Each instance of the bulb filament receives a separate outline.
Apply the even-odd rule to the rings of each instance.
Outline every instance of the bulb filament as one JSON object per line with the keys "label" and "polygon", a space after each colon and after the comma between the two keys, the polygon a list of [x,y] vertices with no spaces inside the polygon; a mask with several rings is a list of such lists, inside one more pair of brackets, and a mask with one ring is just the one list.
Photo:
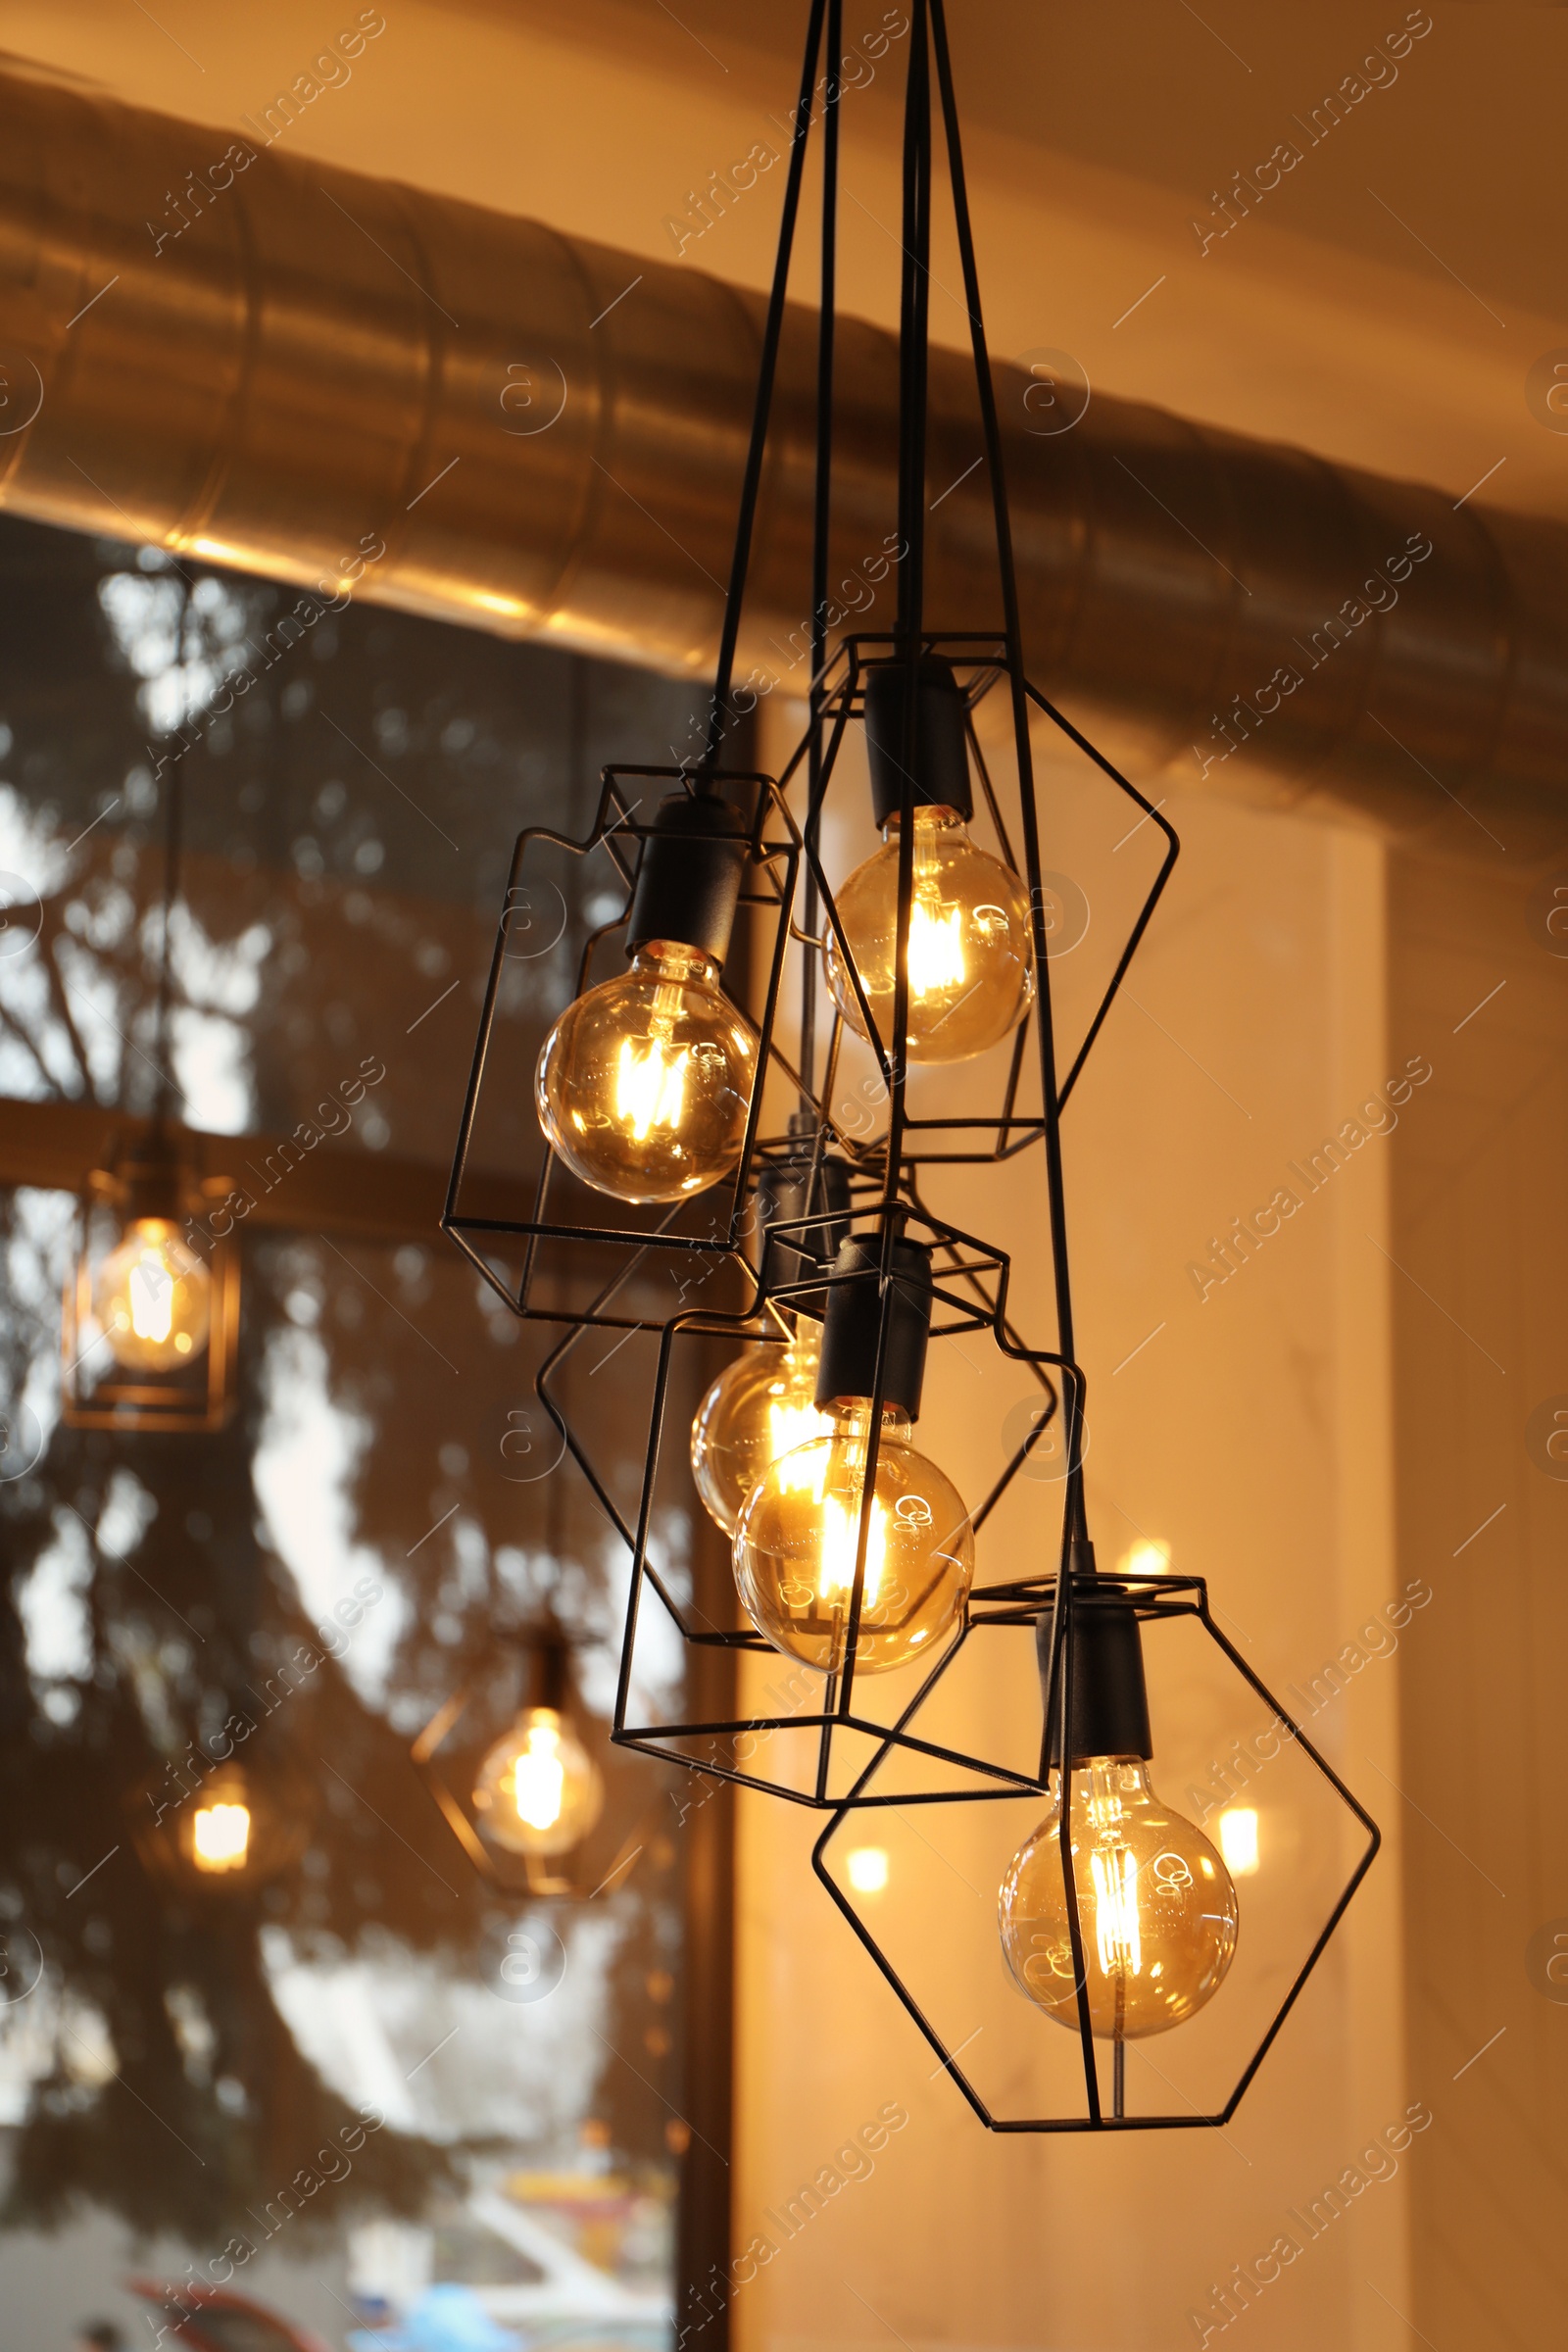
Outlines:
{"label": "bulb filament", "polygon": [[957,906],[945,907],[934,886],[917,892],[911,910],[907,962],[910,991],[919,1001],[960,987],[966,975],[962,945],[962,910]]}
{"label": "bulb filament", "polygon": [[662,986],[656,989],[651,1033],[642,1050],[628,1037],[621,1040],[615,1076],[615,1107],[617,1119],[636,1143],[644,1142],[655,1129],[678,1130],[682,1120],[690,1048],[671,1051],[672,1022],[680,1010],[680,993],[675,987]]}
{"label": "bulb filament", "polygon": [[132,1330],[138,1339],[160,1343],[169,1340],[173,1320],[174,1280],[159,1254],[149,1251],[139,1258],[130,1270],[127,1286]]}
{"label": "bulb filament", "polygon": [[563,1810],[565,1775],[560,1755],[560,1734],[552,1725],[531,1727],[524,1751],[517,1756],[513,1775],[513,1796],[517,1815],[524,1824],[539,1832],[554,1828]]}
{"label": "bulb filament", "polygon": [[813,1439],[830,1434],[833,1425],[831,1419],[817,1410],[814,1403],[774,1399],[768,1405],[768,1461],[773,1462]]}
{"label": "bulb filament", "polygon": [[1095,1848],[1090,1857],[1096,1900],[1097,1944],[1101,1970],[1107,1977],[1141,1974],[1142,1960],[1137,1859],[1126,1844]]}

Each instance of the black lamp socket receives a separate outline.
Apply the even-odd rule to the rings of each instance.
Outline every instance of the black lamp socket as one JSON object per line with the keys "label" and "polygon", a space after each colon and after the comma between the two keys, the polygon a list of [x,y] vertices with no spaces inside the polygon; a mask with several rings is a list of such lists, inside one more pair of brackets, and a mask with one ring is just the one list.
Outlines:
{"label": "black lamp socket", "polygon": [[[1095,1572],[1093,1546],[1082,1543],[1071,1545],[1071,1720],[1074,1768],[1105,1755],[1152,1757],[1152,1747],[1139,1622],[1133,1604],[1115,1589],[1101,1586]],[[1062,1740],[1056,1694],[1046,1688],[1053,1630],[1053,1614],[1043,1613],[1037,1625],[1036,1638],[1047,1722],[1046,1752],[1054,1766],[1060,1767]]]}
{"label": "black lamp socket", "polygon": [[628,956],[651,941],[662,940],[690,947],[721,965],[727,956],[747,855],[748,827],[739,810],[716,794],[676,792],[661,801],[644,843],[628,916],[625,946]]}
{"label": "black lamp socket", "polygon": [[913,751],[906,744],[910,714],[909,665],[899,660],[869,663],[865,669],[864,711],[873,811],[879,829],[901,813],[906,781],[911,777],[913,808],[946,806],[966,821],[973,813],[966,732],[966,702],[950,661],[929,652],[919,657],[913,704]]}
{"label": "black lamp socket", "polygon": [[881,1243],[874,1239],[843,1241],[833,1264],[834,1284],[828,1289],[815,1397],[818,1410],[845,1396],[869,1398],[875,1394],[878,1344],[884,1305],[888,1318],[881,1389],[884,1405],[898,1407],[912,1420],[918,1417],[933,1300],[931,1251],[919,1245],[901,1240],[894,1245],[891,1276],[885,1300],[880,1280]]}
{"label": "black lamp socket", "polygon": [[[836,1156],[823,1156],[812,1179],[813,1147],[808,1142],[797,1156],[763,1165],[758,1177],[757,1202],[760,1262],[766,1268],[771,1288],[800,1284],[832,1264],[844,1238],[851,1198],[849,1165]],[[790,1311],[821,1321],[827,1313],[826,1290],[796,1295],[785,1301]],[[768,1240],[769,1229],[776,1224],[834,1212],[833,1222],[794,1235]]]}
{"label": "black lamp socket", "polygon": [[528,1679],[532,1694],[528,1703],[532,1706],[547,1708],[559,1714],[565,1712],[569,1690],[569,1648],[560,1633],[552,1628],[540,1637],[534,1644]]}

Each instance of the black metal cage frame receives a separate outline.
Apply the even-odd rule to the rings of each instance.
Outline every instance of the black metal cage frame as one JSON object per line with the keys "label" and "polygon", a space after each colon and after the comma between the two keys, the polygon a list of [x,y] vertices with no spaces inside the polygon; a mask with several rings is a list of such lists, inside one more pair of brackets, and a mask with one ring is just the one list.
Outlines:
{"label": "black metal cage frame", "polygon": [[[563,1162],[547,1141],[536,1186],[533,1216],[525,1219],[475,1214],[463,1204],[514,922],[529,912],[524,871],[530,847],[541,842],[577,858],[605,849],[627,900],[617,914],[589,931],[579,959],[574,996],[588,989],[596,955],[626,925],[636,881],[637,859],[627,850],[652,838],[653,824],[635,816],[647,794],[631,797],[628,787],[662,781],[691,791],[692,777],[679,767],[617,765],[605,768],[594,826],[580,842],[543,825],[526,827],[517,835],[487,980],[441,1227],[518,1318],[556,1323],[597,1322],[619,1328],[627,1319],[590,1306],[574,1309],[538,1300],[542,1247],[555,1250],[548,1272],[559,1272],[564,1255],[575,1249],[601,1262],[605,1250],[735,1257],[742,1237],[768,1068],[775,1064],[797,1089],[800,1080],[775,1046],[773,1030],[799,861],[799,835],[772,778],[752,771],[716,771],[708,781],[753,795],[740,906],[771,914],[774,924],[766,990],[759,1027],[758,1068],[741,1154],[731,1177],[707,1192],[677,1201],[640,1226],[562,1220],[549,1215],[552,1194],[561,1187]],[[514,1288],[485,1246],[520,1242],[520,1270]],[[700,1202],[709,1202],[707,1230],[684,1230],[679,1220]],[[783,832],[769,839],[768,822],[775,817]],[[691,837],[699,843],[719,837],[699,832]]]}
{"label": "black metal cage frame", "polygon": [[[1230,2122],[1381,1847],[1378,1825],[1304,1731],[1217,1625],[1209,1605],[1206,1579],[1166,1574],[1147,1577],[1076,1571],[1062,1578],[1026,1579],[979,1590],[962,1639],[942,1658],[864,1775],[854,1798],[837,1811],[812,1847],[812,1870],[982,2125],[997,2133],[1049,2133],[1144,2129],[1218,2129]],[[1117,1598],[1132,1609],[1140,1625],[1196,1620],[1368,1836],[1364,1848],[1223,2106],[1211,2113],[1126,2115],[1123,2041],[1113,2042],[1111,2111],[1105,2113],[1092,2025],[1086,1950],[1071,1846],[1072,1779],[1075,1771],[1073,1640],[1091,1595],[1096,1603]],[[994,2113],[923,2009],[825,1863],[832,1841],[867,1800],[865,1792],[970,1637],[989,1628],[1037,1627],[1044,1617],[1051,1626],[1044,1678],[1061,1721],[1061,1763],[1054,1768],[1043,1749],[1039,1779],[1025,1785],[1047,1797],[1052,1769],[1061,1773],[1059,1856],[1075,1976],[1075,2004],[1085,2093],[1082,2116],[1008,2118]],[[885,1801],[902,1806],[915,1800],[898,1793]]]}

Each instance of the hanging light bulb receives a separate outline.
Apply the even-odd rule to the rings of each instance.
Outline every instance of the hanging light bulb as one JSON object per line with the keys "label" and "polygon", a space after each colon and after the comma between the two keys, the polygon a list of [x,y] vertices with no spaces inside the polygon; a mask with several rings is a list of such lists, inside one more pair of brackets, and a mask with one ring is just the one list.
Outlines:
{"label": "hanging light bulb", "polygon": [[[1240,1906],[1225,1862],[1198,1827],[1162,1803],[1151,1784],[1149,1715],[1137,1616],[1125,1600],[1103,1593],[1094,1581],[1091,1546],[1074,1545],[1075,1557],[1092,1565],[1077,1575],[1073,1630],[1073,1769],[1069,1837],[1092,2032],[1118,2044],[1161,2033],[1190,2019],[1213,1996],[1229,1969],[1237,1944]],[[1054,1707],[1048,1704],[1048,1749],[1056,1755],[1049,1780],[1050,1811],[1007,1868],[998,1904],[1004,1956],[1017,1988],[1058,2023],[1077,2032],[1079,2017],[1061,1843],[1060,1726]],[[1049,1622],[1041,1628],[1042,1660],[1049,1654]]]}
{"label": "hanging light bulb", "polygon": [[797,1321],[787,1345],[756,1347],[724,1368],[707,1391],[693,1423],[691,1445],[693,1474],[702,1502],[720,1529],[732,1536],[748,1496],[771,1464],[810,1439],[830,1435],[835,1422],[815,1405],[821,1330],[804,1316]]}
{"label": "hanging light bulb", "polygon": [[[1166,2031],[1196,2014],[1217,1991],[1236,1950],[1239,1911],[1234,1884],[1219,1854],[1198,1828],[1158,1799],[1143,1757],[1100,1755],[1074,1772],[1070,1836],[1093,2031],[1101,2038],[1133,2039]],[[1051,1776],[1052,1808],[1011,1863],[1001,1891],[1000,1912],[1004,1954],[1016,1986],[1057,2022],[1077,2032],[1078,2017],[1060,1841],[1060,1774]]]}
{"label": "hanging light bulb", "polygon": [[604,1802],[603,1778],[596,1763],[557,1707],[541,1705],[526,1708],[484,1757],[472,1791],[482,1833],[511,1851],[538,1856],[559,1856],[579,1843],[597,1822]]}
{"label": "hanging light bulb", "polygon": [[808,1132],[801,1132],[793,1158],[762,1168],[757,1187],[757,1222],[763,1240],[764,1281],[791,1289],[791,1315],[774,1309],[787,1333],[786,1345],[766,1344],[749,1348],[717,1376],[704,1396],[692,1425],[691,1461],[699,1495],[713,1521],[731,1537],[748,1496],[768,1466],[807,1441],[832,1432],[833,1419],[816,1405],[816,1393],[825,1293],[801,1291],[813,1272],[831,1262],[843,1231],[840,1220],[765,1241],[770,1229],[782,1222],[847,1210],[850,1199],[848,1170],[842,1159],[818,1156]]}
{"label": "hanging light bulb", "polygon": [[581,1842],[598,1821],[606,1797],[601,1771],[571,1725],[567,1711],[569,1649],[562,1633],[553,1620],[532,1642],[532,1700],[485,1754],[472,1788],[472,1802],[483,1837],[511,1852],[536,1858],[561,1856]]}
{"label": "hanging light bulb", "polygon": [[211,1278],[207,1265],[183,1241],[173,1220],[159,1216],[138,1216],[130,1221],[120,1244],[101,1261],[93,1285],[93,1307],[116,1361],[126,1369],[167,1371],[192,1362],[207,1348],[211,1320]]}
{"label": "hanging light bulb", "polygon": [[[838,1673],[846,1661],[849,1620],[858,1555],[870,1422],[869,1398],[843,1401],[828,1432],[776,1460],[750,1494],[734,1537],[734,1565],[739,1592],[756,1625],[778,1649],[825,1673]],[[936,1652],[958,1620],[973,1573],[973,1537],[963,1500],[942,1471],[912,1447],[908,1416],[891,1407],[883,1412],[855,1658],[858,1672],[890,1671]]]}
{"label": "hanging light bulb", "polygon": [[740,812],[714,795],[677,793],[662,802],[644,852],[626,927],[631,971],[587,991],[557,1020],[539,1055],[535,1087],[538,1115],[549,1144],[583,1182],[631,1204],[671,1201],[708,1188],[736,1164],[744,1146],[760,1046],[756,1033],[716,984],[729,942],[746,851]]}
{"label": "hanging light bulb", "polygon": [[[882,1038],[891,1038],[897,975],[901,797],[906,764],[914,770],[912,888],[907,948],[909,1059],[943,1064],[973,1058],[1009,1034],[1027,1013],[1036,992],[1027,891],[1017,875],[971,841],[966,826],[972,810],[965,732],[965,704],[950,662],[928,653],[919,662],[919,738],[913,762],[904,760],[906,667],[894,662],[872,664],[866,673],[865,719],[874,809],[885,845],[851,876],[837,895],[838,912],[855,970]],[[850,1026],[864,1035],[864,1020],[837,936],[830,925],[824,945],[825,973],[839,1009]]]}
{"label": "hanging light bulb", "polygon": [[[835,1260],[814,1396],[831,1416],[831,1428],[774,1460],[748,1497],[733,1536],[733,1562],[739,1593],[758,1629],[780,1650],[825,1673],[838,1673],[847,1663],[849,1625],[860,1540],[880,1314],[879,1245],[847,1240]],[[936,1653],[960,1617],[973,1574],[973,1536],[965,1505],[949,1478],[911,1446],[912,1420],[918,1405],[930,1313],[930,1255],[914,1245],[900,1243],[895,1249],[882,1386],[885,1399],[868,1521],[855,1661],[858,1671],[885,1672]]]}

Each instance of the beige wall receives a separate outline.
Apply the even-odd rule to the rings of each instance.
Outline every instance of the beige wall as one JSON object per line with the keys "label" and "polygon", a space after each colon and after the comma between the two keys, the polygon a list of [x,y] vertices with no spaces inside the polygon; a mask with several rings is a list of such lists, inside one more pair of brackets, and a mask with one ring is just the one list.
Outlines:
{"label": "beige wall", "polygon": [[1534,876],[1510,874],[1501,856],[1463,871],[1394,861],[1389,900],[1391,1000],[1397,1024],[1442,1054],[1441,1117],[1419,1131],[1418,1149],[1395,1162],[1394,1222],[1406,1278],[1395,1277],[1399,1567],[1430,1577],[1439,1597],[1405,1662],[1400,1778],[1405,1790],[1408,2072],[1441,2114],[1427,2164],[1413,2177],[1418,2326],[1441,2343],[1495,2347],[1544,2343],[1562,2331],[1564,2193],[1568,2193],[1568,2008],[1546,1999],[1526,1966],[1531,1940],[1553,1921],[1568,1936],[1568,1750],[1561,1684],[1568,1638],[1568,1488],[1543,1473],[1525,1444],[1531,1413],[1568,1389],[1562,1193],[1568,1157],[1568,964],[1547,951]]}
{"label": "beige wall", "polygon": [[[1173,809],[1186,846],[1169,898],[1069,1118],[1068,1173],[1083,1355],[1092,1385],[1089,1504],[1102,1555],[1112,1565],[1140,1533],[1171,1543],[1176,1567],[1207,1576],[1230,1632],[1267,1682],[1305,1685],[1397,1591],[1392,1474],[1390,1208],[1393,1174],[1445,1119],[1453,1061],[1403,1012],[1386,1024],[1383,858],[1371,841],[1191,801]],[[1234,2329],[1278,2352],[1339,2336],[1369,2348],[1405,2342],[1408,2199],[1457,2117],[1403,2048],[1399,1694],[1403,1670],[1442,1616],[1435,1602],[1412,1617],[1396,1659],[1371,1661],[1309,1728],[1384,1823],[1389,1848],[1228,2131],[1100,2142],[992,2137],[981,2131],[808,1872],[813,1818],[756,1798],[742,1810],[736,2240],[771,2235],[780,2250],[736,2301],[742,2343],[761,2347],[877,2342],[1152,2347],[1198,2341],[1187,2315],[1237,2263],[1250,2263],[1411,2099],[1429,2098],[1438,2121]],[[894,1857],[884,1915],[906,1950],[931,1945],[930,1984],[963,2007],[955,1973],[973,1964],[975,1921],[993,1905],[1002,1809],[985,1806],[856,1832]],[[1372,1138],[1243,1271],[1200,1302],[1187,1267],[1236,1213],[1252,1210],[1407,1057],[1424,1053],[1435,1066],[1390,1136]],[[963,1364],[934,1362],[921,1440],[972,1495],[997,1464],[999,1424],[1022,1387],[968,1341]],[[1079,970],[1058,966],[1063,1023],[1070,1028],[1115,923],[1119,816],[1053,786],[1050,863],[1084,880],[1095,906]],[[953,1212],[1011,1248],[1035,1328],[1043,1311],[1039,1161],[949,1181]],[[886,2103],[909,2111],[867,2180],[851,2181],[793,2238],[770,2218]],[[1322,1844],[1288,1855],[1290,1790],[1258,1778],[1265,1874],[1241,1886],[1255,1923],[1296,1880],[1305,1907],[1328,1882]],[[999,1513],[981,1540],[980,1576],[998,1578],[1052,1557],[1055,1490],[1035,1485]],[[1021,2095],[1055,2031],[988,1982],[982,2003],[996,2082]],[[1038,1739],[1037,1694],[1016,1659],[956,1707],[953,1724]],[[1155,1783],[1182,1809],[1203,1759],[1185,1752],[1180,1690],[1156,1677]],[[1199,1715],[1213,1724],[1221,1693],[1200,1674]],[[1238,1688],[1229,1703],[1239,1734],[1258,1715]],[[1152,2053],[1175,2075],[1174,2038]]]}

